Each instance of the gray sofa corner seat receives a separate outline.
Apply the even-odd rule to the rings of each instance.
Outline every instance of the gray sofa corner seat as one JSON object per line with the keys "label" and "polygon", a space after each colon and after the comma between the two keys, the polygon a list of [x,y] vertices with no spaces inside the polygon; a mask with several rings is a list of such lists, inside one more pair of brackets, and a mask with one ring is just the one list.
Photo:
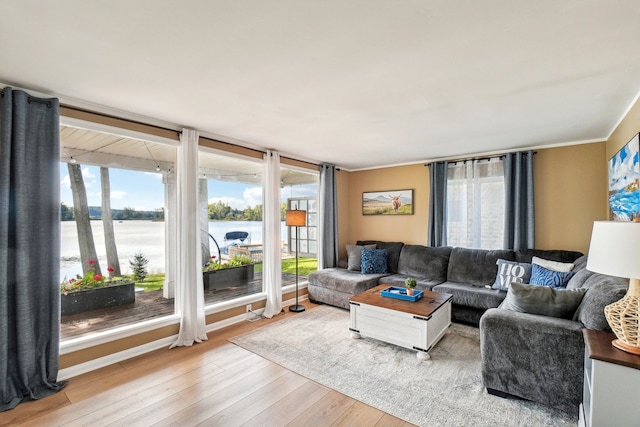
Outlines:
{"label": "gray sofa corner seat", "polygon": [[604,314],[604,307],[624,296],[628,287],[628,280],[586,271],[586,256],[576,261],[575,273],[566,288],[588,288],[573,318],[566,319],[516,312],[495,308],[487,310],[480,320],[480,327],[483,383],[489,392],[503,397],[511,395],[545,404],[577,415],[583,392],[584,346],[582,328],[608,331],[609,327]]}

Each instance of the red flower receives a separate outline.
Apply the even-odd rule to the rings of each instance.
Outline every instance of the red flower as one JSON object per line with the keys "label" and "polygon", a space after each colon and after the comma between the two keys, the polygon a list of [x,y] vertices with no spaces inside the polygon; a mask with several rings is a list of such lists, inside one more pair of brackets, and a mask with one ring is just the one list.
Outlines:
{"label": "red flower", "polygon": [[99,281],[102,280],[102,276],[101,274],[97,274],[93,276],[93,280],[95,281]]}
{"label": "red flower", "polygon": [[88,265],[92,265],[96,264],[96,261],[94,260],[88,260]]}
{"label": "red flower", "polygon": [[109,266],[107,269],[108,272],[113,272],[115,271],[114,268],[113,268]]}
{"label": "red flower", "polygon": [[75,278],[71,278],[70,280],[69,278],[69,283],[72,284],[77,281],[76,280]]}
{"label": "red flower", "polygon": [[212,260],[216,258],[215,254],[214,256],[213,254],[211,257]]}

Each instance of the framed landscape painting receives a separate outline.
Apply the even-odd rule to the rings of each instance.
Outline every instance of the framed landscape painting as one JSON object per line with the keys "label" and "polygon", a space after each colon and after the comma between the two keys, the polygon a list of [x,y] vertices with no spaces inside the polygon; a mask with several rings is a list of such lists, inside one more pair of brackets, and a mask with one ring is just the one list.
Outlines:
{"label": "framed landscape painting", "polygon": [[363,192],[362,201],[362,209],[363,215],[413,215],[413,189],[396,190],[369,192]]}
{"label": "framed landscape painting", "polygon": [[610,159],[608,164],[609,180],[609,202],[610,220],[623,221],[632,221],[637,218],[640,218],[640,178],[639,155],[639,134],[636,134],[619,152]]}

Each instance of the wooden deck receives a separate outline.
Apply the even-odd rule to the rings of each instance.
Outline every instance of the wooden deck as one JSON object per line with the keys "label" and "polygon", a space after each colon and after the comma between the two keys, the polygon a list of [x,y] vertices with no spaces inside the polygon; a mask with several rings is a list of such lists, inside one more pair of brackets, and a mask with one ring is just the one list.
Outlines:
{"label": "wooden deck", "polygon": [[[67,316],[61,316],[61,340],[76,338],[122,326],[169,315],[174,314],[174,299],[164,299],[161,289],[157,291],[136,293],[136,303]],[[262,292],[262,277],[250,281],[247,285],[217,290],[204,290],[205,305],[222,302],[257,293]],[[295,275],[283,273],[283,286],[295,284]],[[306,281],[308,276],[299,276],[299,281]]]}

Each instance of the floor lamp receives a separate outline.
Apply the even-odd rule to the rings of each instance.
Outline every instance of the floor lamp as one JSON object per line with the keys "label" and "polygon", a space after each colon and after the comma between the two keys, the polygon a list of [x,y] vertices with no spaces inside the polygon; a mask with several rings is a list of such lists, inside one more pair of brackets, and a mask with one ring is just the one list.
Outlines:
{"label": "floor lamp", "polygon": [[306,309],[303,305],[299,305],[298,300],[298,259],[299,237],[299,226],[306,226],[306,210],[286,210],[286,226],[294,226],[296,229],[296,238],[295,242],[296,250],[296,298],[295,305],[289,307],[289,311],[294,312],[302,312]]}

